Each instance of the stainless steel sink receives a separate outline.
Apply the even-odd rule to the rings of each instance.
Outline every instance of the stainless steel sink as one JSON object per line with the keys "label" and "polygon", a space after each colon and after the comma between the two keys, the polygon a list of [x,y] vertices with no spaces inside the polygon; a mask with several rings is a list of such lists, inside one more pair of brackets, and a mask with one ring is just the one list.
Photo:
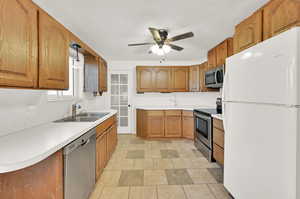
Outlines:
{"label": "stainless steel sink", "polygon": [[109,114],[110,113],[102,112],[85,112],[87,113],[82,113],[75,116],[77,117],[69,117],[63,118],[59,120],[54,121],[55,123],[72,122],[94,122]]}

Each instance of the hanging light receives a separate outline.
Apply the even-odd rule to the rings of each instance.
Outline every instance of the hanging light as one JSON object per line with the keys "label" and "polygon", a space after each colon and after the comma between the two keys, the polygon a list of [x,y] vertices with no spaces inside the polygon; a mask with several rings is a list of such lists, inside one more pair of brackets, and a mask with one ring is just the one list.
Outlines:
{"label": "hanging light", "polygon": [[161,47],[158,45],[156,44],[151,47],[151,52],[157,55],[162,56],[170,52],[171,51],[171,47],[168,45],[164,45]]}
{"label": "hanging light", "polygon": [[70,46],[74,49],[75,49],[76,53],[76,61],[79,62],[80,61],[79,56],[79,49],[82,47],[78,44],[74,43]]}

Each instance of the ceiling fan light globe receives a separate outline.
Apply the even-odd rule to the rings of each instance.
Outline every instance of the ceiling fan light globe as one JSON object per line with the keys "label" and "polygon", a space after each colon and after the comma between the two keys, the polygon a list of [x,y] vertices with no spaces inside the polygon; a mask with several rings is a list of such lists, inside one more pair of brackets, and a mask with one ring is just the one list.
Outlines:
{"label": "ceiling fan light globe", "polygon": [[169,53],[171,51],[171,47],[168,45],[163,45],[163,47],[162,48],[165,54]]}
{"label": "ceiling fan light globe", "polygon": [[159,46],[156,44],[151,47],[151,51],[155,54],[157,54],[158,49],[159,51]]}

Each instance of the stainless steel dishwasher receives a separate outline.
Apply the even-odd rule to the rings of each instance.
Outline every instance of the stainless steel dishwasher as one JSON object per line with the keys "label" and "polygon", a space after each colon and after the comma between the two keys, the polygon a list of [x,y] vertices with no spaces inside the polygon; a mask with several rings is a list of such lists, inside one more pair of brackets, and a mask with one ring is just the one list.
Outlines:
{"label": "stainless steel dishwasher", "polygon": [[96,139],[96,132],[94,128],[88,132],[77,139],[68,145],[64,149],[64,199],[87,199],[89,195],[92,191],[94,187],[95,183],[95,161]]}

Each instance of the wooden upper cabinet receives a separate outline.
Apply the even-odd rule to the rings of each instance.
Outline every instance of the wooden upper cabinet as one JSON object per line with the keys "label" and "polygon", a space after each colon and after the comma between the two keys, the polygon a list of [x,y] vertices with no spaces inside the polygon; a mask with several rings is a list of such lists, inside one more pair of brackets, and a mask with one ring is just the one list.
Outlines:
{"label": "wooden upper cabinet", "polygon": [[257,44],[262,41],[262,24],[263,20],[262,15],[262,11],[257,11],[252,15],[236,26],[235,30],[234,41],[234,53],[237,53]]}
{"label": "wooden upper cabinet", "polygon": [[194,92],[199,92],[200,90],[200,74],[199,65],[194,65],[196,66],[190,66],[189,69],[189,91]]}
{"label": "wooden upper cabinet", "polygon": [[68,38],[69,34],[65,28],[46,13],[40,10],[39,15],[39,87],[46,89],[55,89],[59,90],[68,89],[69,85],[69,40]]}
{"label": "wooden upper cabinet", "polygon": [[207,54],[208,58],[208,68],[209,68],[211,69],[216,67],[217,65],[216,52],[216,48],[211,49],[209,52],[208,50],[208,56]]}
{"label": "wooden upper cabinet", "polygon": [[171,68],[169,67],[157,67],[153,69],[153,76],[154,80],[153,81],[154,85],[154,90],[157,92],[168,92],[170,91],[171,75]]}
{"label": "wooden upper cabinet", "polygon": [[264,28],[263,32],[263,36],[264,40],[269,38],[286,30],[293,26],[300,25],[300,0],[273,0],[263,8],[263,17],[264,21],[263,28]]}
{"label": "wooden upper cabinet", "polygon": [[138,67],[136,68],[137,84],[137,92],[150,92],[154,91],[153,80],[153,69],[150,67]]}
{"label": "wooden upper cabinet", "polygon": [[189,91],[189,67],[173,67],[172,70],[172,78],[171,83],[172,81],[171,89],[172,91],[177,92],[185,92]]}
{"label": "wooden upper cabinet", "polygon": [[101,58],[99,57],[98,61],[99,63],[99,76],[98,74],[99,78],[99,92],[107,92],[107,76],[108,74],[107,69],[108,71],[107,66],[107,62]]}
{"label": "wooden upper cabinet", "polygon": [[226,62],[226,58],[232,55],[233,53],[233,39],[231,38],[229,38],[225,40],[216,47],[216,60],[217,66],[221,66],[225,64]]}
{"label": "wooden upper cabinet", "polygon": [[0,86],[7,87],[14,87],[35,88],[37,87],[38,55],[38,39],[37,8],[28,0],[1,0],[0,5],[0,26],[1,24],[0,33]]}

